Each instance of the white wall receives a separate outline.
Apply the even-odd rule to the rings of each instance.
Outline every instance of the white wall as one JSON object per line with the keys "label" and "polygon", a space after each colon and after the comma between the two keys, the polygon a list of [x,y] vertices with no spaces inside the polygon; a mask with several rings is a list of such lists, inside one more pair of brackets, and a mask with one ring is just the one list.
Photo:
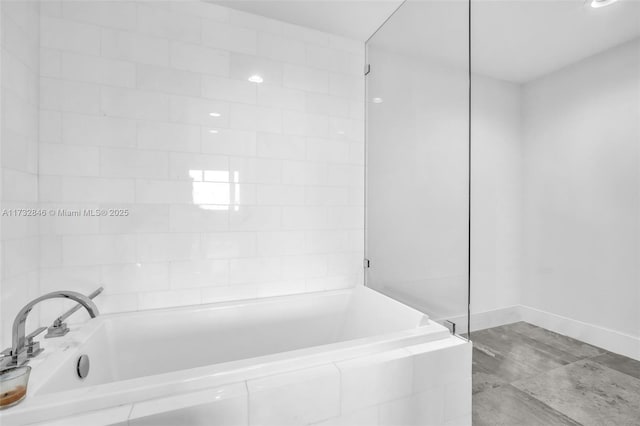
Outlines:
{"label": "white wall", "polygon": [[640,276],[639,272],[640,240],[640,131],[638,123],[640,104],[639,40],[636,40],[556,71],[526,84],[518,85],[474,76],[472,83],[473,191],[472,236],[472,330],[524,320],[631,357],[640,358]]}
{"label": "white wall", "polygon": [[[104,311],[133,310],[231,299],[349,287],[361,281],[363,226],[363,47],[362,43],[201,2],[91,2],[49,1],[43,4],[41,23],[41,71],[40,194],[43,208],[129,208],[131,217],[45,218],[42,223],[41,291],[65,288],[88,292],[102,283],[107,290],[97,301]],[[246,81],[254,73],[265,78],[261,85]]]}
{"label": "white wall", "polygon": [[521,103],[522,94],[520,85],[473,74],[472,79],[472,109],[471,113],[472,145],[472,227],[471,244],[472,256],[471,309],[472,315],[519,304],[522,266],[522,212],[523,192],[522,169],[523,162],[521,133],[522,119]]}
{"label": "white wall", "polygon": [[636,40],[580,62],[525,85],[523,97],[524,125],[524,201],[525,257],[522,303],[527,306],[594,326],[640,338],[640,222],[640,178],[639,174],[640,124],[640,41]]}
{"label": "white wall", "polygon": [[472,122],[473,140],[472,329],[524,320],[634,358],[640,357],[640,276],[639,272],[640,240],[640,131],[638,122],[640,107],[640,42],[636,40],[551,73],[544,77],[519,86],[474,77]]}
{"label": "white wall", "polygon": [[37,2],[27,1],[1,1],[0,6],[1,31],[0,40],[0,96],[1,100],[0,141],[1,176],[0,217],[0,348],[10,347],[11,326],[14,316],[22,305],[39,293],[38,272],[38,217],[16,216],[16,209],[32,209],[37,207],[38,193],[37,172],[38,116],[38,12],[39,6]]}

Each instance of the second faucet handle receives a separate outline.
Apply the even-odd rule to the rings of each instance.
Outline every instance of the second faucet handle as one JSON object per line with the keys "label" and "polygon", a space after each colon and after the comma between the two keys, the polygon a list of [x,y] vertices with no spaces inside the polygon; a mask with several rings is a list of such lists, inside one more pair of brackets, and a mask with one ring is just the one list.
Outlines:
{"label": "second faucet handle", "polygon": [[67,334],[70,330],[65,322],[61,322],[57,318],[53,325],[48,328],[48,331],[44,338],[50,338],[61,337]]}

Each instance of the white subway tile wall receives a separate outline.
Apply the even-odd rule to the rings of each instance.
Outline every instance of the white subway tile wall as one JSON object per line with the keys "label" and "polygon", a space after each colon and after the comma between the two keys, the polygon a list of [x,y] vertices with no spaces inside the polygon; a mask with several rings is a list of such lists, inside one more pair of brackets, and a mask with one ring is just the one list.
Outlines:
{"label": "white subway tile wall", "polygon": [[[130,211],[128,216],[42,218],[41,250],[42,289],[68,288],[88,293],[101,283],[107,288],[97,301],[104,311],[142,309],[349,287],[362,281],[364,197],[364,48],[363,43],[199,1],[81,2],[50,0],[42,9],[40,47],[40,201],[44,209]],[[262,83],[248,81],[258,75]]]}
{"label": "white subway tile wall", "polygon": [[[39,6],[37,2],[23,1],[1,1],[0,6],[0,26],[2,30],[0,53],[1,72],[0,95],[2,102],[0,109],[1,146],[0,151],[0,206],[3,214],[0,218],[0,349],[11,345],[11,325],[18,310],[39,292],[39,219],[35,216],[25,216],[26,209],[37,209],[38,193],[38,132],[39,64],[40,58],[38,44],[39,22]],[[55,117],[42,116],[45,131],[55,125]],[[32,315],[37,318],[39,312],[35,311]]]}

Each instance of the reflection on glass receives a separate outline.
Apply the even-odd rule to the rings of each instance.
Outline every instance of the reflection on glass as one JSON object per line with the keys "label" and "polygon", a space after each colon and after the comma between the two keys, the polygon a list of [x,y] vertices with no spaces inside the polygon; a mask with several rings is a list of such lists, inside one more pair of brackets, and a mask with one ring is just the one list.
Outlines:
{"label": "reflection on glass", "polygon": [[189,170],[189,175],[193,181],[192,184],[192,193],[193,203],[202,209],[209,210],[229,210],[232,206],[235,211],[239,211],[240,198],[239,171],[232,172],[224,170]]}
{"label": "reflection on glass", "polygon": [[591,3],[591,7],[594,8],[599,8],[603,7],[608,6],[616,2],[618,0],[592,0]]}

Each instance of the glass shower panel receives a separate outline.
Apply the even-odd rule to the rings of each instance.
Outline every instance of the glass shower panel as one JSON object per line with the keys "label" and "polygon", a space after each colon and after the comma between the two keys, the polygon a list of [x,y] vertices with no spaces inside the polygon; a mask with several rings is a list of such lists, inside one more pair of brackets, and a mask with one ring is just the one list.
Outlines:
{"label": "glass shower panel", "polygon": [[459,333],[467,329],[469,291],[468,270],[469,116],[468,7],[467,1],[408,1],[403,4],[367,42],[367,141],[366,256],[368,260],[366,282],[368,286],[427,313],[434,320],[455,322]]}

